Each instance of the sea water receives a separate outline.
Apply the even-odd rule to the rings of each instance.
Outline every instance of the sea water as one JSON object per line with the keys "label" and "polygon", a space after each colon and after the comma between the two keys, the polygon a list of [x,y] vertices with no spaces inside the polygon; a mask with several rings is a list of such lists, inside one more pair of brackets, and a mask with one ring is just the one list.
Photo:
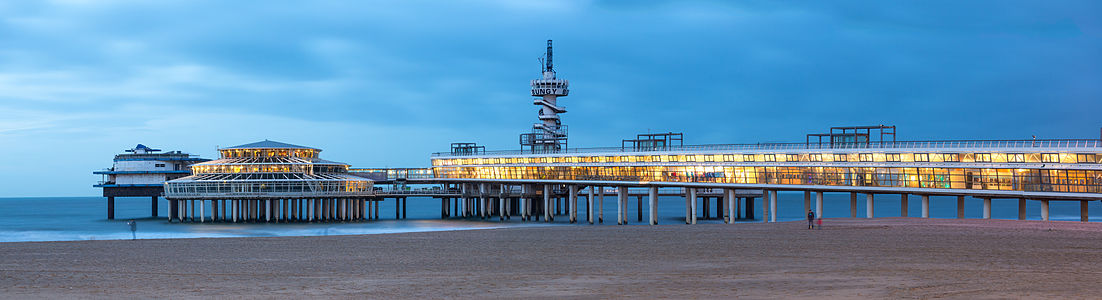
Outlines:
{"label": "sea water", "polygon": [[[106,197],[36,197],[32,198],[0,198],[0,242],[129,239],[133,237],[141,239],[221,237],[310,236],[365,234],[482,229],[529,226],[549,226],[542,222],[524,222],[515,217],[502,223],[496,217],[484,220],[475,217],[466,219],[450,218],[443,221],[440,217],[441,200],[429,198],[408,198],[406,219],[395,220],[395,201],[387,200],[380,203],[379,220],[338,223],[167,223],[167,201],[160,199],[158,217],[151,217],[151,201],[149,197],[133,198],[116,198],[115,220],[106,220]],[[796,221],[805,219],[803,192],[779,192],[777,221]],[[659,225],[684,224],[685,212],[685,198],[668,196],[659,198]],[[824,218],[850,217],[849,193],[824,193]],[[1050,220],[1079,221],[1079,201],[1050,201]],[[900,217],[900,195],[881,194],[876,196],[874,211],[877,217]],[[931,218],[956,218],[956,196],[931,196]],[[993,199],[992,217],[998,219],[1017,219],[1017,199]],[[628,201],[627,219],[629,225],[644,225],[648,215],[646,198],[643,199],[643,222],[639,222],[638,197],[630,197]],[[616,196],[605,194],[603,209],[603,226],[616,225]],[[965,218],[982,218],[982,199],[965,197]],[[914,218],[921,215],[921,197],[911,194],[908,205],[909,215]],[[1040,220],[1040,201],[1027,201],[1027,219]],[[1089,202],[1091,220],[1102,220],[1102,202]],[[762,199],[756,197],[754,207],[755,219],[745,219],[738,222],[762,222]],[[586,226],[586,210],[584,198],[579,198],[578,226]],[[857,207],[858,217],[864,217],[866,200],[863,194],[858,196]],[[568,226],[568,216],[557,216],[551,226]],[[137,230],[132,234],[127,223],[129,219],[137,222]],[[698,223],[720,223],[722,220],[698,220]],[[711,213],[715,216],[715,199],[711,199]],[[698,211],[703,211],[702,207],[698,199]]]}

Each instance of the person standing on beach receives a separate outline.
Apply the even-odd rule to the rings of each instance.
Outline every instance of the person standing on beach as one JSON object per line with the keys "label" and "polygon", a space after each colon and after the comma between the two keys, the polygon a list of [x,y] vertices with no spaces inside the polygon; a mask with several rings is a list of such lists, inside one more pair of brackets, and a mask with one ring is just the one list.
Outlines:
{"label": "person standing on beach", "polygon": [[807,218],[808,222],[808,229],[814,229],[814,226],[815,214],[812,210],[808,210]]}

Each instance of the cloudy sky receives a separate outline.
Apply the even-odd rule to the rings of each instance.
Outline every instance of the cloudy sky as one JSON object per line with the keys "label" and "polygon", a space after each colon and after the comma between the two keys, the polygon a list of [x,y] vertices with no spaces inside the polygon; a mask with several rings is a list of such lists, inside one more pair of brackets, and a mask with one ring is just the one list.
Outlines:
{"label": "cloudy sky", "polygon": [[496,149],[517,149],[517,134],[528,130],[537,117],[526,84],[537,76],[546,38],[555,40],[555,63],[561,77],[571,80],[573,92],[560,102],[570,110],[562,120],[571,127],[571,146],[612,146],[638,132],[683,131],[691,144],[802,141],[804,134],[835,125],[895,124],[902,139],[1098,138],[1102,120],[1102,10],[1098,1],[586,1],[154,1],[0,1],[0,196],[96,196],[94,170],[110,167],[112,156],[139,143],[214,158],[216,148],[268,139],[323,148],[322,157],[362,167],[426,166],[430,152],[445,150],[450,142],[471,141]]}

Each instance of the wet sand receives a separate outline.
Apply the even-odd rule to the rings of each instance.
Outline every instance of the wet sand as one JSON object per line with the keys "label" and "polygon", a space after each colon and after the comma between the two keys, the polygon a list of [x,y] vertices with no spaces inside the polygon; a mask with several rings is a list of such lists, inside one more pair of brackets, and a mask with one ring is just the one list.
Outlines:
{"label": "wet sand", "polygon": [[823,230],[806,230],[804,223],[631,226],[568,226],[350,236],[0,243],[0,296],[7,298],[199,298],[316,296],[342,298],[518,298],[619,298],[623,297],[672,298],[950,298],[1096,298],[1102,296],[1102,223],[896,218],[873,219],[827,219]]}

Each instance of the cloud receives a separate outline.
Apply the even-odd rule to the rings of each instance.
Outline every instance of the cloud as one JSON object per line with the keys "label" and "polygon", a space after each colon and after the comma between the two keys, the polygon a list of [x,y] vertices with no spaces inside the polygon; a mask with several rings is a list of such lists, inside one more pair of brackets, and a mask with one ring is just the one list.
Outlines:
{"label": "cloud", "polygon": [[[1098,37],[1099,4],[1092,2],[1039,3],[1023,1],[828,2],[720,1],[566,1],[544,2],[488,0],[463,2],[394,1],[390,2],[315,1],[298,4],[242,1],[68,1],[0,2],[0,143],[19,146],[0,148],[0,155],[50,158],[49,168],[21,162],[1,171],[43,177],[65,173],[63,194],[91,195],[89,170],[106,166],[112,154],[140,142],[163,148],[210,152],[213,147],[268,138],[323,147],[334,159],[361,165],[425,165],[428,155],[456,141],[474,141],[496,149],[516,149],[517,136],[537,121],[526,84],[538,74],[545,39],[555,39],[555,63],[560,76],[572,81],[572,94],[561,101],[570,108],[563,121],[571,127],[571,146],[606,146],[645,130],[686,132],[687,143],[726,143],[799,140],[803,134],[834,125],[899,124],[902,139],[959,138],[1094,137],[1102,123],[1093,113],[1101,109],[1102,45]],[[0,189],[17,196],[36,193],[33,187],[4,183]],[[26,183],[28,179],[0,178],[0,182]]]}

